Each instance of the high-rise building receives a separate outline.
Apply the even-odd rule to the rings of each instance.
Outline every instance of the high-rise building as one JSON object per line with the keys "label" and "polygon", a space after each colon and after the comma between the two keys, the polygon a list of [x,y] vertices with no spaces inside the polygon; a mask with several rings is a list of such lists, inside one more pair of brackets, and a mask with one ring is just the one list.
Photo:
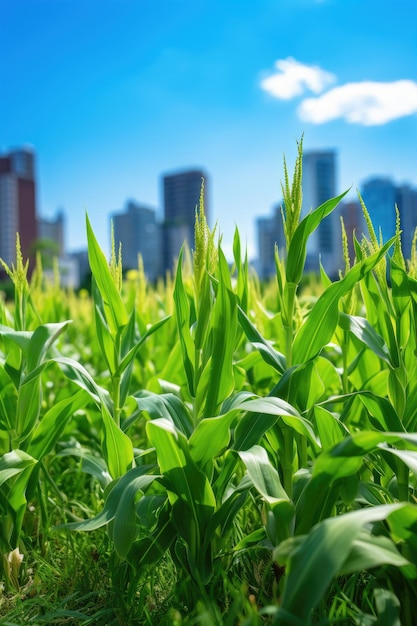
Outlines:
{"label": "high-rise building", "polygon": [[14,263],[16,259],[16,233],[19,233],[22,253],[24,259],[31,257],[31,247],[37,236],[36,202],[35,165],[34,151],[26,148],[20,148],[0,156],[0,257],[8,264]]}
{"label": "high-rise building", "polygon": [[272,216],[268,217],[264,216],[260,217],[256,220],[256,228],[258,251],[257,270],[260,278],[266,280],[276,275],[275,254],[275,246],[277,245],[280,252],[285,245],[285,238],[281,210],[281,205],[275,207]]}
{"label": "high-rise building", "polygon": [[[336,152],[332,150],[304,152],[303,156],[303,182],[302,186],[303,192],[303,202],[302,217],[318,207],[336,195]],[[319,261],[330,275],[337,274],[340,264],[340,246],[337,246],[338,220],[337,215],[333,212],[324,219],[314,233],[310,236],[307,250],[306,271],[319,271]]]}
{"label": "high-rise building", "polygon": [[59,210],[57,213],[55,218],[46,218],[42,217],[38,219],[38,235],[39,239],[50,240],[56,244],[57,248],[57,256],[62,257],[65,253],[65,218],[63,210]]}
{"label": "high-rise building", "polygon": [[86,248],[75,251],[70,253],[70,258],[74,260],[77,268],[77,287],[81,286],[86,287],[90,285],[91,276],[91,272],[88,255],[88,249]]}
{"label": "high-rise building", "polygon": [[202,170],[189,170],[164,176],[163,181],[164,227],[164,269],[172,269],[174,261],[178,258],[181,247],[186,240],[192,250],[194,246],[194,236],[195,214],[198,207],[201,188],[204,180],[204,203],[206,219],[209,223],[209,209],[207,199],[207,176]]}
{"label": "high-rise building", "polygon": [[116,249],[120,241],[122,245],[122,260],[124,269],[138,269],[138,254],[141,254],[143,261],[145,273],[149,281],[153,281],[162,273],[162,262],[161,229],[156,220],[156,213],[153,209],[143,206],[131,201],[128,201],[125,212],[113,214],[112,219],[114,227],[114,233]]}
{"label": "high-rise building", "polygon": [[368,237],[366,225],[361,205],[358,199],[349,201],[342,202],[340,206],[340,214],[343,219],[348,243],[348,250],[350,262],[353,263],[355,257],[354,242],[354,236],[360,242],[364,234]]}
{"label": "high-rise building", "polygon": [[379,233],[381,230],[384,243],[395,234],[396,217],[395,207],[397,196],[396,187],[392,180],[388,178],[378,177],[369,179],[363,183],[361,191],[361,196],[368,211],[376,234],[379,240]]}
{"label": "high-rise building", "polygon": [[406,259],[410,259],[411,255],[411,248],[415,230],[417,227],[417,189],[405,184],[397,187],[397,195],[396,200],[400,215],[401,239],[403,254]]}

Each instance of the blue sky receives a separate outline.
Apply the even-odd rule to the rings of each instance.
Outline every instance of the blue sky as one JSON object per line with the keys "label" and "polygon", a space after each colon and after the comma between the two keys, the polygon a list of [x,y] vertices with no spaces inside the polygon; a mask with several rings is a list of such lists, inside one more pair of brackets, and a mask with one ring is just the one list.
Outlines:
{"label": "blue sky", "polygon": [[67,214],[67,247],[71,250],[83,247],[86,241],[84,219],[86,209],[104,251],[109,252],[109,214],[121,209],[130,197],[162,212],[161,175],[190,167],[202,167],[208,174],[209,204],[213,222],[217,219],[225,248],[229,251],[236,223],[252,256],[255,250],[254,223],[257,215],[267,215],[281,198],[280,183],[283,177],[283,154],[292,168],[298,139],[304,134],[304,150],[335,148],[338,153],[338,191],[358,188],[370,175],[382,175],[417,186],[417,4],[415,0],[147,0],[1,0],[0,11],[0,148],[1,152],[26,143],[34,147],[37,157],[39,214],[50,218],[61,207]]}

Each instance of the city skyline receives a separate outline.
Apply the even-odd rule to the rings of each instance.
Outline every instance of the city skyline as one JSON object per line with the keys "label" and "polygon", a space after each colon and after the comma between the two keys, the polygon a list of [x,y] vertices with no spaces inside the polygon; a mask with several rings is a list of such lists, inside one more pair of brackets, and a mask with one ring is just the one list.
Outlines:
{"label": "city skyline", "polygon": [[417,6],[414,0],[395,1],[359,0],[265,0],[259,4],[244,0],[237,5],[216,0],[100,1],[5,0],[2,4],[0,24],[0,52],[4,61],[0,70],[0,150],[31,144],[38,152],[39,206],[42,216],[49,217],[60,207],[72,218],[68,226],[68,247],[73,250],[86,245],[85,210],[89,215],[98,239],[107,253],[109,249],[107,220],[102,219],[130,198],[162,209],[160,174],[178,169],[205,168],[213,181],[210,198],[213,224],[217,221],[229,257],[236,223],[253,256],[255,216],[267,211],[280,200],[284,153],[291,173],[297,142],[304,135],[305,151],[330,147],[340,154],[337,192],[351,187],[350,197],[370,175],[391,176],[399,183],[417,184]]}
{"label": "city skyline", "polygon": [[[107,216],[109,239],[113,236],[117,247],[121,246],[123,266],[125,270],[137,268],[140,253],[147,277],[152,282],[174,269],[183,243],[187,242],[190,249],[194,248],[195,214],[203,193],[206,217],[210,226],[210,208],[206,199],[210,194],[210,179],[205,170],[182,170],[161,175],[163,186],[163,214],[158,219],[159,209],[126,198],[124,210],[115,211]],[[65,233],[67,220],[63,210],[59,209],[53,218],[46,218],[38,213],[36,205],[36,153],[32,150],[21,148],[0,155],[0,215],[1,219],[0,258],[13,262],[16,233],[20,233],[24,258],[30,250],[33,262],[34,249],[45,250],[52,264],[52,255],[57,254],[67,285],[78,286],[86,275],[87,249],[67,250]],[[402,247],[405,258],[410,258],[413,237],[417,226],[417,188],[407,184],[396,184],[392,178],[375,175],[362,182],[360,193],[369,213],[376,232],[386,240],[394,235],[396,230],[396,207],[399,211]],[[336,278],[343,265],[340,243],[340,216],[344,219],[351,259],[355,256],[353,248],[353,232],[360,241],[363,234],[369,236],[359,198],[355,200],[343,200],[309,237],[305,270],[319,272],[320,263],[329,275]],[[303,152],[302,168],[303,172],[302,183],[303,198],[300,220],[310,211],[336,196],[335,183],[338,171],[338,155],[334,149]],[[277,245],[282,254],[285,243],[282,216],[282,200],[273,207],[272,215],[259,214],[255,216],[256,252],[249,260],[261,278],[268,278],[275,274],[274,250]],[[32,191],[27,196],[27,184]]]}
{"label": "city skyline", "polygon": [[[175,168],[171,171],[160,173],[158,179],[161,190],[160,203],[152,206],[138,198],[126,195],[117,208],[105,213],[107,241],[99,243],[103,248],[110,247],[111,237],[111,222],[135,207],[154,212],[156,220],[161,224],[165,221],[169,222],[172,216],[166,214],[166,183],[171,180],[175,190],[175,179],[186,180],[191,174],[192,180],[192,191],[195,202],[188,198],[188,205],[198,208],[201,185],[205,184],[205,211],[211,229],[215,224],[210,218],[212,211],[207,196],[207,181],[211,184],[210,173],[205,170]],[[303,159],[303,216],[309,211],[338,193],[335,182],[340,175],[339,154],[335,149],[323,148],[323,149],[305,151]],[[384,187],[388,194],[385,208],[392,207],[391,215],[385,215],[380,223],[375,223],[376,228],[382,227],[386,239],[394,235],[395,225],[395,208],[396,198],[392,189],[396,189],[403,194],[407,194],[407,190],[415,194],[417,190],[417,185],[413,185],[408,181],[398,181],[392,176],[374,172],[360,182],[354,196],[346,196],[346,202],[358,202],[358,192],[366,201],[369,197],[371,218],[378,218],[372,209],[372,193],[367,197],[367,187]],[[47,237],[48,229],[65,222],[65,231],[71,224],[71,217],[63,207],[57,207],[53,213],[47,216],[41,211],[36,200],[36,189],[40,182],[36,175],[38,156],[33,148],[18,147],[4,153],[0,152],[0,158],[7,159],[13,154],[27,154],[31,156],[32,177],[36,181],[35,194],[36,215],[39,223],[39,238]],[[281,206],[282,198],[278,198],[270,207],[265,207],[253,216],[253,226],[255,238],[252,260],[256,260],[258,256],[256,225],[259,219],[265,217],[269,219],[271,213]],[[329,170],[330,183],[328,179],[318,194],[311,179],[312,166],[320,166],[323,171]],[[66,233],[61,232],[59,244],[61,251],[72,253],[86,248],[86,244],[72,249],[68,244]],[[193,227],[190,208],[187,208],[188,215],[179,215],[187,224],[188,239],[193,236],[192,231]],[[311,238],[310,249],[315,254],[324,247],[315,238],[316,232]],[[406,221],[408,231],[414,230],[417,224],[413,222],[414,216],[410,216]],[[15,237],[9,248],[14,250]],[[175,244],[177,254],[181,245]],[[173,206],[172,212],[174,216],[177,207]]]}

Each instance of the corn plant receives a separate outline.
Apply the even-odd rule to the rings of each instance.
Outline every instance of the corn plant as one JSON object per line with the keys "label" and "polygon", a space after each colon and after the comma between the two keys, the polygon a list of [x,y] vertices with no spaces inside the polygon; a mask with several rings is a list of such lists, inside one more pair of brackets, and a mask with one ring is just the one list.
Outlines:
{"label": "corn plant", "polygon": [[53,345],[68,326],[69,321],[40,325],[33,331],[26,330],[26,313],[29,295],[29,286],[27,280],[27,264],[23,265],[19,242],[17,242],[17,264],[11,270],[5,266],[15,286],[16,300],[14,327],[3,324],[0,328],[3,350],[0,366],[0,374],[2,385],[0,404],[1,451],[0,464],[0,504],[2,515],[0,546],[3,556],[3,569],[7,586],[11,583],[10,576],[9,555],[21,548],[20,539],[28,500],[37,496],[39,504],[43,508],[43,498],[39,488],[38,476],[43,466],[43,459],[53,451],[56,443],[74,412],[86,405],[87,399],[85,393],[81,391],[74,395],[66,391],[56,404],[44,413],[42,409],[43,386],[42,377],[47,368],[56,362],[56,357],[52,355]]}
{"label": "corn plant", "polygon": [[[369,239],[354,240],[355,259],[348,259],[346,234],[342,225],[345,267],[334,281],[324,271],[303,291],[308,238],[344,197],[343,193],[302,217],[302,141],[291,181],[284,160],[283,207],[284,250],[276,250],[276,281],[265,286],[249,266],[236,228],[233,244],[233,264],[229,267],[220,241],[206,223],[202,194],[196,213],[195,250],[182,249],[173,278],[169,274],[154,287],[147,283],[140,257],[137,270],[124,276],[114,240],[109,264],[101,250],[87,217],[86,223],[93,296],[65,293],[41,280],[41,268],[28,285],[22,258],[10,272],[16,287],[15,307],[1,306],[0,483],[3,567],[8,586],[17,585],[20,556],[30,545],[29,525],[24,520],[29,505],[39,508],[45,533],[53,500],[62,497],[63,480],[54,473],[54,464],[91,477],[92,493],[54,516],[60,525],[55,541],[62,540],[67,529],[90,531],[105,528],[109,541],[105,558],[122,606],[118,621],[159,621],[147,604],[159,574],[173,573],[172,599],[177,620],[206,620],[210,623],[298,624],[327,623],[412,624],[417,572],[417,518],[415,500],[417,477],[416,395],[415,373],[417,293],[415,249],[408,264],[401,248],[399,222],[395,237],[386,242],[376,236],[367,212]],[[141,618],[134,614],[138,597],[143,598]]]}
{"label": "corn plant", "polygon": [[[366,414],[385,431],[376,442],[379,448],[388,442],[397,444],[393,451],[389,445],[388,463],[396,468],[399,499],[409,501],[408,472],[414,465],[414,451],[405,452],[404,429],[394,407],[386,400],[364,391],[330,399],[326,402],[331,408],[345,405],[340,420],[334,411],[330,413],[322,401],[329,392],[340,389],[339,374],[326,356],[326,347],[334,337],[340,323],[344,333],[353,336],[363,347],[361,354],[367,358],[367,349],[389,366],[388,396],[402,398],[403,392],[400,382],[405,378],[399,360],[400,351],[393,338],[413,326],[397,320],[395,332],[388,323],[389,314],[382,314],[388,346],[368,321],[339,311],[343,299],[350,296],[357,283],[371,284],[385,262],[385,255],[395,239],[371,249],[368,255],[360,255],[356,262],[337,283],[327,282],[327,286],[296,331],[288,313],[293,317],[297,282],[301,276],[307,239],[315,224],[314,219],[321,212],[317,225],[328,210],[332,210],[341,196],[313,212],[297,226],[284,220],[287,243],[287,259],[277,257],[278,292],[283,325],[286,330],[285,356],[275,351],[243,317],[248,337],[253,341],[265,360],[282,376],[271,393],[285,400],[311,420],[309,431],[301,432],[300,428],[269,426],[259,434],[265,433],[264,448],[256,445],[239,453],[246,466],[252,483],[264,500],[268,510],[265,533],[273,545],[291,546],[291,557],[286,563],[290,572],[306,536],[304,558],[311,558],[312,546],[308,535],[314,528],[336,528],[329,520],[338,510],[340,527],[344,527],[344,513],[354,501],[361,483],[360,476],[365,451],[363,447],[349,464],[344,456],[338,460],[338,442],[349,436],[345,417],[354,402],[360,402]],[[301,608],[287,605],[288,590],[294,588],[294,579],[300,580],[300,570],[293,577],[284,577],[280,583],[283,590],[282,604],[277,614],[277,623],[306,623],[326,586],[311,586],[311,571],[305,583],[310,586],[312,601]],[[395,259],[390,261],[393,274],[392,296],[396,303],[389,310],[403,315],[410,305],[405,300],[407,292],[397,244]],[[380,554],[374,561],[379,563],[402,562],[407,579],[415,579],[416,572],[407,559],[412,557],[408,548],[403,557],[396,551],[394,540],[385,538],[391,555]],[[297,161],[291,193],[286,176],[285,204],[294,209],[288,215],[298,217],[301,192],[301,163]],[[323,464],[327,445],[335,457],[332,471],[326,471]],[[324,539],[317,548],[318,568],[329,548]],[[310,444],[310,457],[313,461],[313,470],[309,470],[306,443]],[[331,571],[329,580],[343,569],[340,564]],[[346,392],[349,373],[345,370],[343,388]],[[308,592],[297,590],[293,597],[298,599]],[[358,569],[367,567],[365,558],[357,563]],[[384,287],[385,301],[389,302],[389,293],[385,282]],[[350,367],[351,374],[358,366],[359,358]],[[253,426],[252,418],[244,418],[243,422]],[[348,546],[343,554],[342,560],[348,557]],[[391,436],[386,430],[400,431]],[[387,456],[385,448],[380,453],[383,458]],[[385,515],[382,508],[376,515]],[[292,246],[292,236],[298,245]],[[258,419],[265,423],[263,414]]]}

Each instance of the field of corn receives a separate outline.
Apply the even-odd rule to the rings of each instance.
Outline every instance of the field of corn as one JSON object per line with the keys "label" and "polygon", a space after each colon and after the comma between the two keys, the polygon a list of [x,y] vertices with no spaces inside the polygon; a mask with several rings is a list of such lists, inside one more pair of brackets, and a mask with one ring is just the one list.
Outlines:
{"label": "field of corn", "polygon": [[417,583],[417,509],[415,497],[417,469],[417,264],[414,251],[402,254],[399,223],[396,237],[386,243],[376,236],[366,210],[369,235],[354,242],[355,258],[350,260],[343,224],[341,230],[345,261],[338,280],[331,281],[324,272],[308,285],[304,269],[308,237],[343,198],[343,193],[301,218],[302,148],[300,144],[292,177],[284,166],[283,198],[286,250],[276,251],[276,281],[262,285],[249,266],[236,229],[233,266],[227,264],[217,233],[208,229],[201,201],[196,216],[195,251],[182,250],[174,277],[149,285],[141,267],[123,276],[121,259],[115,244],[108,264],[87,217],[89,259],[92,273],[92,292],[75,294],[45,282],[39,262],[29,282],[21,254],[8,272],[14,286],[14,300],[0,306],[0,511],[1,573],[0,624],[139,625],[305,625],[314,624],[409,626],[416,623]]}

